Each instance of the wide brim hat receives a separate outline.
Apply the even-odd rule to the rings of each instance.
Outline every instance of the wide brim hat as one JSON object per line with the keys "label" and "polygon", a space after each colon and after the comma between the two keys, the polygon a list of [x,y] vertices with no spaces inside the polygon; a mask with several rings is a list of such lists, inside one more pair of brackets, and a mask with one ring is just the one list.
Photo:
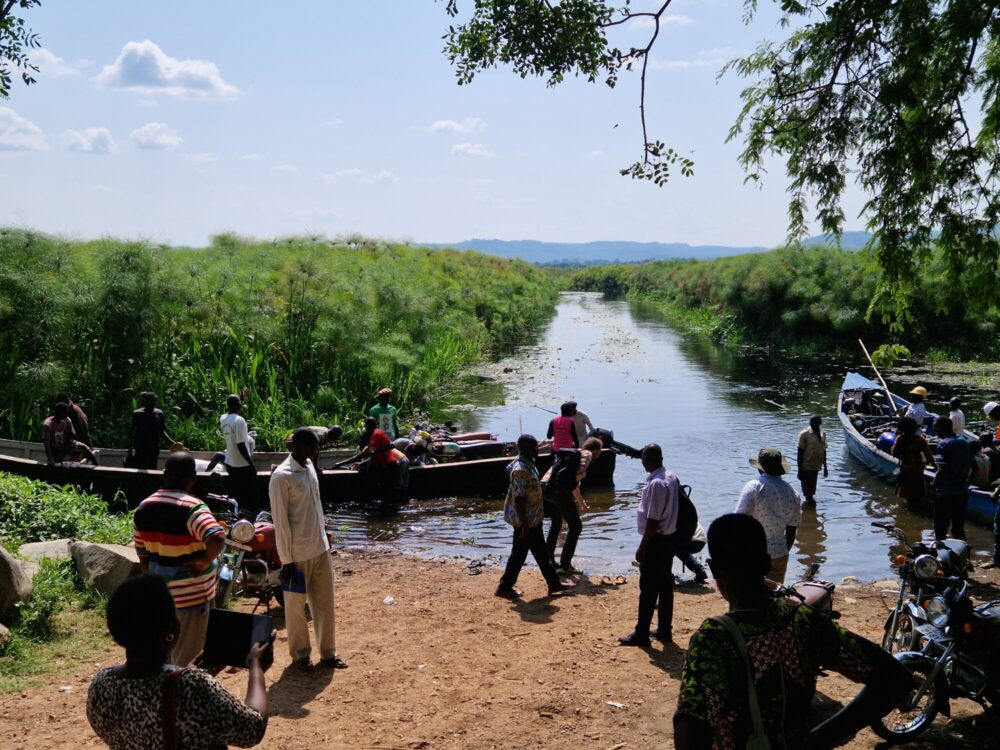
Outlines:
{"label": "wide brim hat", "polygon": [[927,398],[928,392],[926,388],[918,385],[909,391],[909,395],[915,395]]}
{"label": "wide brim hat", "polygon": [[791,469],[789,462],[783,456],[779,449],[769,447],[765,447],[760,450],[757,457],[751,457],[749,460],[750,465],[757,469],[773,475],[784,474],[790,473]]}

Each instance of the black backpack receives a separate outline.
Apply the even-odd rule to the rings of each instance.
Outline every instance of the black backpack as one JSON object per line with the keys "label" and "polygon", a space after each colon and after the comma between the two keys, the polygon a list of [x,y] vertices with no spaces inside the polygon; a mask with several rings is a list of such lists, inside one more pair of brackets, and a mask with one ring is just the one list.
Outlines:
{"label": "black backpack", "polygon": [[698,522],[698,513],[690,497],[691,489],[689,485],[680,485],[678,514],[676,526],[676,539],[683,543],[689,543],[697,530]]}
{"label": "black backpack", "polygon": [[555,455],[550,483],[552,487],[570,491],[577,487],[577,475],[580,465],[580,450],[571,448],[559,449]]}

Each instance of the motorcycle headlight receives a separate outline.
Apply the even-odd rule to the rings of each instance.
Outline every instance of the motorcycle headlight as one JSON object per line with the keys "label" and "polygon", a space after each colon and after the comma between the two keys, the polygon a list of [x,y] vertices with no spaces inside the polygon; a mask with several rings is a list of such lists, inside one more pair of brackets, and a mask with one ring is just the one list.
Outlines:
{"label": "motorcycle headlight", "polygon": [[233,524],[230,531],[230,535],[233,540],[242,544],[247,544],[254,538],[255,532],[253,524],[246,520],[242,519]]}
{"label": "motorcycle headlight", "polygon": [[917,578],[927,581],[934,579],[937,575],[940,568],[939,562],[935,556],[928,554],[924,554],[917,557],[913,564],[914,573]]}
{"label": "motorcycle headlight", "polygon": [[940,596],[934,596],[925,602],[925,610],[929,623],[942,630],[948,623],[950,615],[950,610],[944,598]]}

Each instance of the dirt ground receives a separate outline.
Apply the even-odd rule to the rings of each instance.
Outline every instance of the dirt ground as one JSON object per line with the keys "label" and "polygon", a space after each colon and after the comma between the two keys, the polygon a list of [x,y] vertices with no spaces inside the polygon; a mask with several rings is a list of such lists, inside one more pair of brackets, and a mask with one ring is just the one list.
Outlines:
{"label": "dirt ground", "polygon": [[[713,587],[678,588],[674,629],[677,644],[645,650],[619,647],[615,638],[631,630],[636,610],[637,578],[615,587],[582,577],[573,595],[549,599],[537,569],[526,567],[519,584],[526,596],[516,604],[492,596],[500,572],[487,568],[473,576],[463,563],[420,560],[393,552],[368,550],[336,554],[338,651],[351,664],[347,670],[306,674],[290,669],[283,629],[279,631],[274,665],[267,675],[272,713],[263,748],[531,748],[624,750],[672,746],[672,721],[685,644],[703,618],[724,611],[724,602]],[[123,654],[110,641],[104,656],[83,660],[75,672],[51,675],[44,687],[0,698],[0,748],[60,749],[102,747],[85,720],[87,684],[97,668],[119,662]],[[951,721],[941,718],[915,748],[967,748],[992,746],[989,728],[974,720],[981,712],[973,703],[957,703]],[[838,586],[835,600],[847,628],[878,639],[885,616],[876,585]],[[817,711],[829,711],[856,694],[856,687],[836,675],[820,679]],[[244,695],[245,672],[219,676],[231,692]],[[880,746],[876,736],[866,729],[847,747],[868,748]]]}

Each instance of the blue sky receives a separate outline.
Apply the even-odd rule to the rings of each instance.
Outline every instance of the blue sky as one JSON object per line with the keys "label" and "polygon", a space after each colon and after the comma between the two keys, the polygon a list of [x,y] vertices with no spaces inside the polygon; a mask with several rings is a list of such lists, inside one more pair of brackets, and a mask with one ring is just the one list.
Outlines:
{"label": "blue sky", "polygon": [[[724,61],[782,33],[767,2],[753,25],[743,25],[743,3],[730,0],[675,0],[655,53],[647,87],[650,133],[696,160],[695,177],[675,179],[663,189],[621,177],[617,171],[639,156],[638,75],[624,74],[616,90],[575,80],[552,89],[502,70],[486,72],[468,86],[458,86],[440,47],[449,21],[442,2],[427,0],[299,1],[279,4],[252,0],[138,2],[134,0],[46,0],[27,17],[45,47],[36,59],[43,69],[35,86],[14,85],[10,100],[0,102],[0,180],[7,189],[0,205],[0,222],[78,237],[112,235],[199,246],[222,230],[264,238],[312,231],[332,235],[354,232],[395,239],[443,242],[479,237],[573,242],[604,239],[770,246],[785,238],[785,182],[781,164],[773,164],[762,188],[745,184],[736,160],[740,145],[723,143],[739,106],[740,79],[714,80]],[[641,44],[649,30],[621,29],[618,44]],[[857,227],[858,192],[848,197],[848,228]]]}

